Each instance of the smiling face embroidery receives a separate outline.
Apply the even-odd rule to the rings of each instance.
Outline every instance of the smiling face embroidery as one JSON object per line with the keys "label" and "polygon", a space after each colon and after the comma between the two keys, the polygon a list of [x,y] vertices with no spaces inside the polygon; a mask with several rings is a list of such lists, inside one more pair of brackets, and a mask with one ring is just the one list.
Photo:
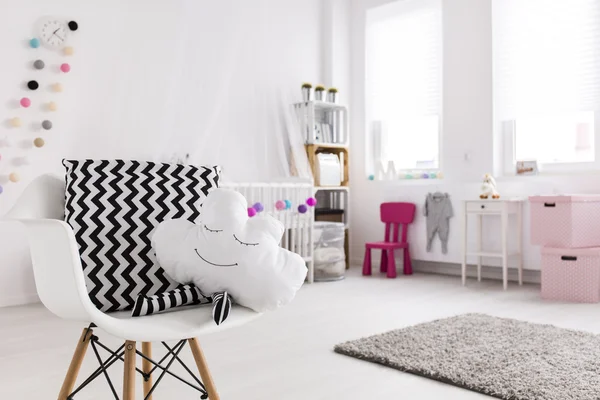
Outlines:
{"label": "smiling face embroidery", "polygon": [[202,257],[198,251],[198,249],[194,249],[199,258],[201,259],[205,262],[211,265],[221,267],[229,267],[238,266],[238,264],[237,263],[229,264],[219,264],[213,263],[207,260],[203,257]]}

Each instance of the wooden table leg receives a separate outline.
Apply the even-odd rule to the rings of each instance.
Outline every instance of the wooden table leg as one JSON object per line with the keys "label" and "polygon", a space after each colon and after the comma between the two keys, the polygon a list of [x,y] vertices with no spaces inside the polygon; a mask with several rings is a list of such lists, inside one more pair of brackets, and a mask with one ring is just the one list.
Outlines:
{"label": "wooden table leg", "polygon": [[197,339],[192,337],[188,342],[192,352],[203,383],[208,393],[209,400],[221,400],[218,394],[214,383],[206,362],[203,352]]}
{"label": "wooden table leg", "polygon": [[67,400],[67,396],[72,393],[79,372],[91,339],[93,332],[91,329],[85,328],[80,337],[64,380],[63,384],[59,393],[58,400]]}
{"label": "wooden table leg", "polygon": [[135,400],[135,380],[136,368],[136,341],[125,341],[124,368],[123,391],[123,400]]}
{"label": "wooden table leg", "polygon": [[[145,357],[152,358],[152,342],[142,342],[142,352]],[[143,381],[143,390],[144,398],[145,400],[152,387],[153,383],[151,374],[148,379]],[[145,359],[142,359],[142,371],[147,374],[151,371],[153,366],[151,362]],[[152,394],[146,399],[148,400],[152,400]]]}

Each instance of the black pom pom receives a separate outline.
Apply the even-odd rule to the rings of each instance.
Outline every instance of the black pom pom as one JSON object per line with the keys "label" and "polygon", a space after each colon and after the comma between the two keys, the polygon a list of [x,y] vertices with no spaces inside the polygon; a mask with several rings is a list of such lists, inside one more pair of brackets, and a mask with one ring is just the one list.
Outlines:
{"label": "black pom pom", "polygon": [[32,80],[27,83],[27,87],[31,90],[34,90],[38,89],[39,85],[37,81],[33,80]]}
{"label": "black pom pom", "polygon": [[78,25],[77,22],[73,21],[69,21],[68,24],[69,29],[72,31],[76,31],[78,29]]}

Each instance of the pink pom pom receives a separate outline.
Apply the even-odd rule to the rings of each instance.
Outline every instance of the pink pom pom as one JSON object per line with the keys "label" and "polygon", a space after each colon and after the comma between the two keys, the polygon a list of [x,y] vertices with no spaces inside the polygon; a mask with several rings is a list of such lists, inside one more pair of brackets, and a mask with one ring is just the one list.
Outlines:
{"label": "pink pom pom", "polygon": [[247,209],[248,213],[248,216],[251,217],[255,216],[257,213],[257,211],[252,207],[251,207]]}
{"label": "pink pom pom", "polygon": [[65,73],[71,72],[70,71],[71,67],[70,66],[68,63],[64,63],[60,66],[60,70]]}
{"label": "pink pom pom", "polygon": [[31,104],[31,100],[29,98],[25,97],[20,100],[20,105],[25,108],[28,108]]}
{"label": "pink pom pom", "polygon": [[306,200],[306,204],[311,207],[314,207],[317,203],[317,202],[316,198],[312,197],[311,197]]}
{"label": "pink pom pom", "polygon": [[280,210],[284,210],[286,207],[285,201],[279,200],[277,202],[276,200],[275,207],[276,209],[282,211]]}

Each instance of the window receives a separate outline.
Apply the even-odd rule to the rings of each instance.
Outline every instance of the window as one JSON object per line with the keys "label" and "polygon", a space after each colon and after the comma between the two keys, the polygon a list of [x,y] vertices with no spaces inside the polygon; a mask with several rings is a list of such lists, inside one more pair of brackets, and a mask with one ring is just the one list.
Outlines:
{"label": "window", "polygon": [[441,83],[442,77],[441,0],[402,0],[367,10],[366,33],[366,100],[367,130],[370,134],[368,173],[372,174],[377,171],[378,164],[386,167],[390,161],[398,171],[421,171],[438,170],[440,166]]}
{"label": "window", "polygon": [[600,169],[600,126],[598,119],[600,108],[600,2],[596,0],[493,0],[493,37],[494,103],[495,133],[501,136],[504,149],[504,173],[514,174],[516,161],[537,160],[542,170],[553,171]]}

